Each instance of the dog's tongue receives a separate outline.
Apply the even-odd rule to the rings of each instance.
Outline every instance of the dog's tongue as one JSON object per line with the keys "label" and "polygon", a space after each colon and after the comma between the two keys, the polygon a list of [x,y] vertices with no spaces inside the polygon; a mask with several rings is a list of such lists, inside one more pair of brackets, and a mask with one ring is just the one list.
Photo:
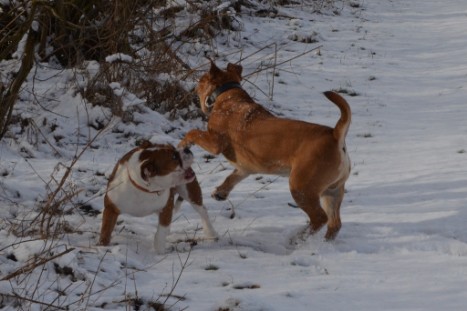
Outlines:
{"label": "dog's tongue", "polygon": [[187,168],[189,169],[185,170],[185,179],[190,180],[194,179],[195,175],[194,170],[193,172],[192,168]]}

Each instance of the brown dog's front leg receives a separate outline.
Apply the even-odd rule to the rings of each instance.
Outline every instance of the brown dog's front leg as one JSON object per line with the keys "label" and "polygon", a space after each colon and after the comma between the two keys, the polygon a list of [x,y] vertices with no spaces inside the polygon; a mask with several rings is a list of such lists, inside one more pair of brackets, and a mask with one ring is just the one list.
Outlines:
{"label": "brown dog's front leg", "polygon": [[203,131],[196,129],[189,131],[184,138],[179,144],[178,147],[184,148],[189,147],[194,144],[199,146],[208,152],[212,154],[218,155],[222,152],[223,148],[222,149],[223,144],[219,136],[215,134],[211,133],[207,131]]}
{"label": "brown dog's front leg", "polygon": [[231,191],[235,186],[237,184],[244,179],[250,175],[250,174],[238,169],[235,169],[225,180],[221,185],[216,188],[216,190],[212,193],[212,197],[218,201],[222,201],[226,200],[228,196]]}

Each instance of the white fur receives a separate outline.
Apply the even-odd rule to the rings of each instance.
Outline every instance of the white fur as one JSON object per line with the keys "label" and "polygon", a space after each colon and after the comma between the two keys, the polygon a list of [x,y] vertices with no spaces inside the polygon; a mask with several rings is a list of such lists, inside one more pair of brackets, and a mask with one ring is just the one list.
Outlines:
{"label": "white fur", "polygon": [[[136,151],[130,158],[127,163],[127,168],[129,173],[134,181],[139,185],[150,191],[156,191],[168,189],[177,185],[186,183],[184,171],[185,166],[187,168],[191,166],[193,160],[193,156],[189,157],[183,157],[181,153],[179,154],[182,158],[183,167],[178,166],[176,170],[170,174],[163,176],[155,176],[149,179],[148,181],[144,180],[140,173],[140,168],[143,163],[139,161],[139,157],[142,151]],[[152,148],[147,148],[150,152],[151,150],[155,151],[160,148],[154,147]],[[122,171],[123,175],[128,174]]]}
{"label": "white fur", "polygon": [[154,241],[154,248],[157,254],[164,254],[165,252],[166,238],[170,232],[170,226],[165,227],[165,226],[158,224],[157,230],[155,234]]}
{"label": "white fur", "polygon": [[[191,205],[199,215],[201,219],[204,234],[207,239],[217,239],[218,235],[212,225],[210,221],[209,216],[205,207],[197,204],[195,204],[190,201],[186,186],[185,185],[181,185],[177,187],[177,191],[180,196],[191,204]],[[177,201],[174,208],[174,215],[180,208],[181,202]]]}
{"label": "white fur", "polygon": [[[175,177],[170,174],[164,177],[159,181],[155,181],[153,177],[148,184],[140,175],[140,164],[138,160],[140,152],[135,152],[131,157],[128,162],[119,165],[113,180],[109,184],[107,194],[111,201],[115,203],[121,213],[125,213],[134,216],[141,217],[160,212],[164,208],[170,193],[169,189],[173,185]],[[159,191],[156,193],[146,193],[135,187],[130,180],[128,174],[131,174],[131,178],[139,185],[150,191]]]}
{"label": "white fur", "polygon": [[341,155],[341,161],[339,165],[339,171],[340,173],[337,179],[337,180],[341,180],[346,174],[348,176],[350,172],[351,168],[351,161],[348,152],[344,151],[347,148],[344,141],[344,144],[343,149],[342,147],[340,151]]}
{"label": "white fur", "polygon": [[206,208],[203,206],[192,204],[190,205],[196,210],[196,212],[200,215],[204,234],[207,239],[217,239],[218,237],[217,233],[213,227],[210,221]]}

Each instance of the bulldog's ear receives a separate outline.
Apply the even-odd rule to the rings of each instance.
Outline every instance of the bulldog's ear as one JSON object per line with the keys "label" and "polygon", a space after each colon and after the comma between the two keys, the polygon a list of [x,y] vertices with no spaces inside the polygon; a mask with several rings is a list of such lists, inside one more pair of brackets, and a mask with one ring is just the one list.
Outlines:
{"label": "bulldog's ear", "polygon": [[239,81],[241,81],[242,77],[242,71],[243,69],[241,65],[240,65],[229,63],[227,66],[227,71],[230,73],[232,73],[238,76]]}
{"label": "bulldog's ear", "polygon": [[138,147],[143,148],[141,149],[145,149],[151,147],[153,144],[148,140],[144,139],[138,142],[137,143]]}

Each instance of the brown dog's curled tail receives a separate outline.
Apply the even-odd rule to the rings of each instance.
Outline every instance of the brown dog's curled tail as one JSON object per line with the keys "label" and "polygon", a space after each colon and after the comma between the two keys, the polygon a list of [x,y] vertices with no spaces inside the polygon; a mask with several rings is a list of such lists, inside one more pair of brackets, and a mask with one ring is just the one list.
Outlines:
{"label": "brown dog's curled tail", "polygon": [[341,116],[335,126],[334,131],[334,137],[338,142],[340,146],[343,146],[345,142],[345,138],[349,128],[351,121],[351,110],[349,105],[345,99],[337,93],[332,91],[327,91],[323,93],[330,101],[337,105],[341,112]]}

